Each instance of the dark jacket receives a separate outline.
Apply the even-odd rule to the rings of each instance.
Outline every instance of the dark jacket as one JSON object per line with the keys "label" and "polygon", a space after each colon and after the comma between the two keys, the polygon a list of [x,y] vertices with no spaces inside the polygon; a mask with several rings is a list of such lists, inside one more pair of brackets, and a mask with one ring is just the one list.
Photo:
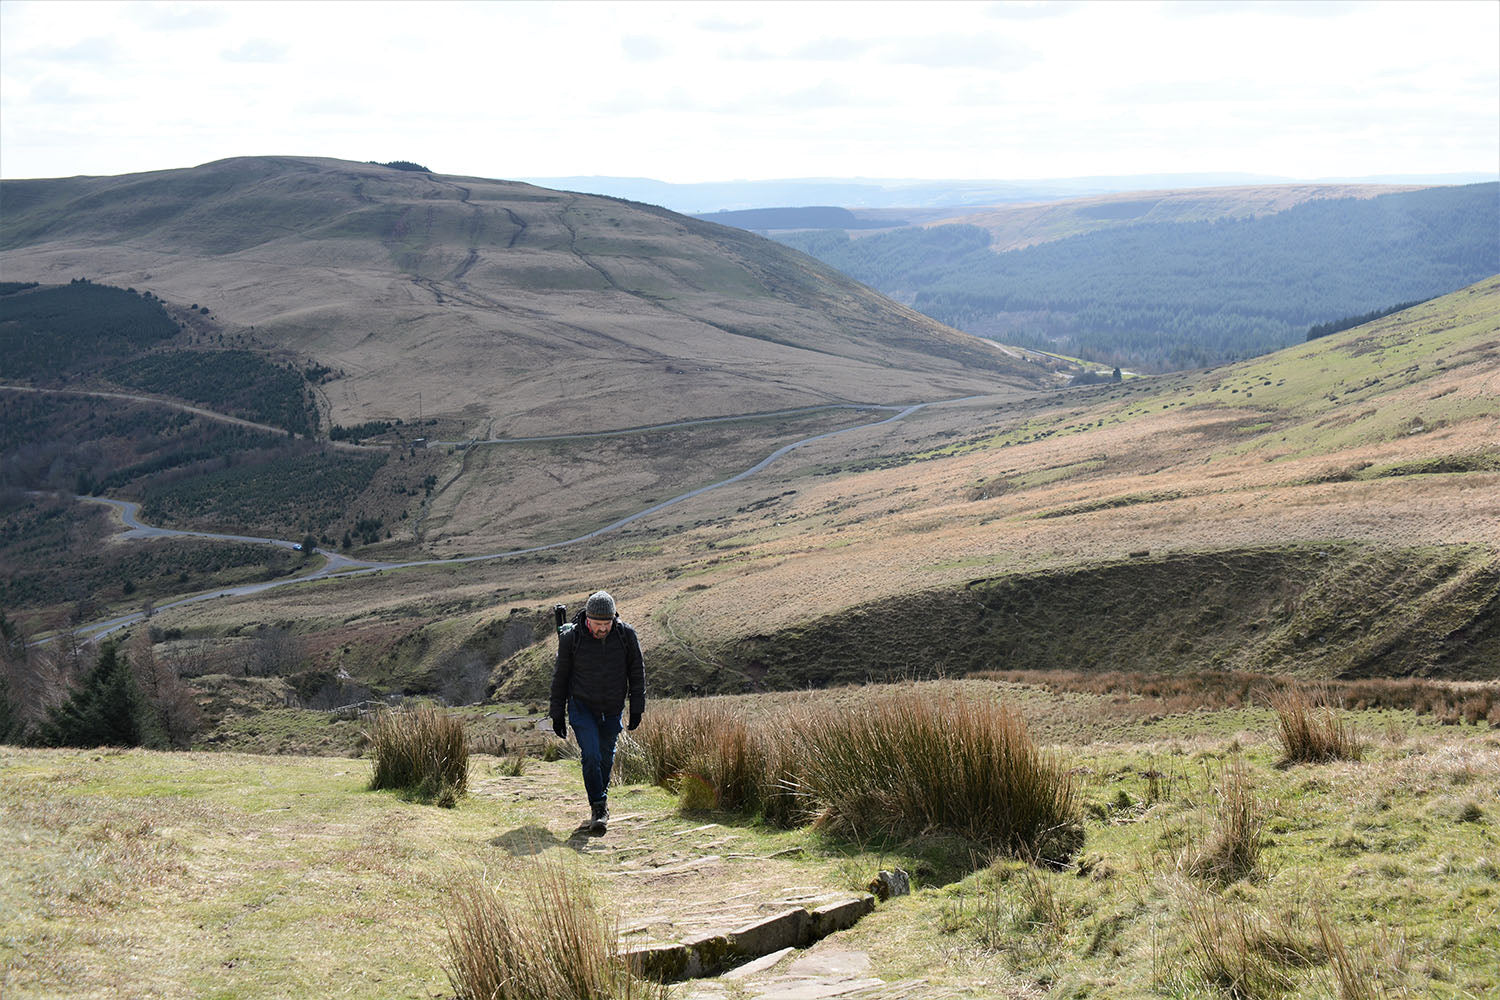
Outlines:
{"label": "dark jacket", "polygon": [[549,714],[553,718],[565,717],[567,700],[572,696],[601,714],[619,714],[628,696],[632,715],[643,714],[645,701],[644,662],[636,631],[628,624],[618,619],[603,640],[593,639],[581,613],[574,618],[572,630],[560,638],[552,682]]}

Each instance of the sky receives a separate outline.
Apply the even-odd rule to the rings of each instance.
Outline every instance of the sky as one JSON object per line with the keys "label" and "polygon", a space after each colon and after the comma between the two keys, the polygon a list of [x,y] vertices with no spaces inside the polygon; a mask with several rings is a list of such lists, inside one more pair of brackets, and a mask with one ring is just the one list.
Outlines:
{"label": "sky", "polygon": [[106,175],[185,167],[239,155],[310,155],[365,161],[412,160],[439,172],[505,178],[587,175],[646,177],[675,183],[786,178],[1028,179],[1150,173],[1239,172],[1299,179],[1500,172],[1500,1],[1346,2],[876,2],[634,3],[256,2],[161,3],[0,1],[0,178]]}

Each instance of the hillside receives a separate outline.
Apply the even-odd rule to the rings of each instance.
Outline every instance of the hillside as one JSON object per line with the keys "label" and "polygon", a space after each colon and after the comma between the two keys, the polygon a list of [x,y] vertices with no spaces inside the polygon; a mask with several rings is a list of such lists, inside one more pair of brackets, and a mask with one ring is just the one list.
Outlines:
{"label": "hillside", "polygon": [[1362,199],[1421,189],[1417,186],[1374,184],[1271,184],[1127,192],[1044,202],[995,206],[956,212],[948,218],[925,223],[928,227],[951,225],[973,225],[990,232],[990,251],[1000,253],[1080,234],[1131,225],[1165,222],[1179,223],[1251,218],[1274,214],[1313,200]]}
{"label": "hillside", "polygon": [[[550,608],[606,585],[641,632],[657,693],[737,692],[1019,667],[1184,674],[1231,670],[1330,678],[1406,676],[1495,680],[1500,641],[1500,279],[1494,279],[1357,328],[1245,363],[1197,373],[1080,388],[1024,399],[992,397],[955,402],[813,442],[753,476],[692,498],[586,543],[484,562],[411,567],[158,612],[153,627],[245,649],[268,627],[291,631],[304,645],[296,675],[263,693],[269,701],[373,692],[495,689],[509,696],[538,697],[550,668]],[[545,542],[563,521],[597,527],[698,477],[710,461],[751,463],[755,450],[726,451],[712,427],[640,433],[610,440],[604,467],[629,455],[642,467],[588,504],[548,511],[547,473],[569,470],[554,446],[477,446],[466,451],[460,482],[469,499],[444,508],[440,551],[458,556]],[[668,456],[697,455],[688,471]]]}
{"label": "hillside", "polygon": [[1191,197],[1152,193],[988,219],[991,228],[970,224],[915,227],[850,240],[840,232],[789,234],[780,239],[947,323],[1006,342],[1154,373],[1205,366],[1262,354],[1301,340],[1310,326],[1448,292],[1500,270],[1500,184],[1404,191],[1371,198],[1319,198],[1283,207],[1307,191],[1278,200],[1274,189],[1255,198],[1233,191],[1216,203],[1203,192]]}
{"label": "hillside", "polygon": [[937,398],[1037,383],[1043,373],[986,342],[958,333],[870,292],[831,269],[760,238],[639,204],[519,184],[312,158],[253,156],[149,174],[3,182],[0,263],[6,280],[63,284],[77,277],[147,290],[172,304],[210,309],[225,337],[247,338],[339,373],[319,390],[326,422],[343,424],[437,415],[460,421],[467,434],[518,435],[633,426],[657,420],[756,412],[824,402],[887,402]]}
{"label": "hillside", "polygon": [[663,585],[646,570],[613,569],[644,594],[657,661],[671,660],[683,683],[731,690],[1002,667],[1151,670],[1240,669],[1318,676],[1421,675],[1496,679],[1500,642],[1500,277],[1361,327],[1245,363],[1198,373],[1071,390],[1058,399],[966,402],[922,411],[869,447],[832,446],[719,501],[744,508],[721,525],[694,526],[692,510],[656,521],[662,530],[632,542],[667,547],[655,564],[682,575]]}

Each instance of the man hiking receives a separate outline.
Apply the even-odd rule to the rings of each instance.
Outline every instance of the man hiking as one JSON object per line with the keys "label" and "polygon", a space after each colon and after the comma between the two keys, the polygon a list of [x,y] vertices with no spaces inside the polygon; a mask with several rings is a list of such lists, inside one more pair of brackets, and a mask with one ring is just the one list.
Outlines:
{"label": "man hiking", "polygon": [[603,589],[589,596],[584,611],[559,630],[559,645],[551,687],[550,712],[553,729],[559,738],[564,738],[569,721],[581,752],[582,774],[591,810],[589,832],[603,835],[608,823],[607,791],[627,693],[629,698],[629,730],[639,727],[645,704],[644,663],[636,630],[618,618],[614,598]]}

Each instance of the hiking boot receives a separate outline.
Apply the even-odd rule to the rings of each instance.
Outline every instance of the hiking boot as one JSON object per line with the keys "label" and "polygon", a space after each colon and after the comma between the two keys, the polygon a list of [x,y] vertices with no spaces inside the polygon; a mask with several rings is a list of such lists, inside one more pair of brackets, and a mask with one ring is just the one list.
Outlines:
{"label": "hiking boot", "polygon": [[592,807],[592,816],[589,831],[594,834],[602,834],[606,833],[609,816],[607,803],[594,803]]}

